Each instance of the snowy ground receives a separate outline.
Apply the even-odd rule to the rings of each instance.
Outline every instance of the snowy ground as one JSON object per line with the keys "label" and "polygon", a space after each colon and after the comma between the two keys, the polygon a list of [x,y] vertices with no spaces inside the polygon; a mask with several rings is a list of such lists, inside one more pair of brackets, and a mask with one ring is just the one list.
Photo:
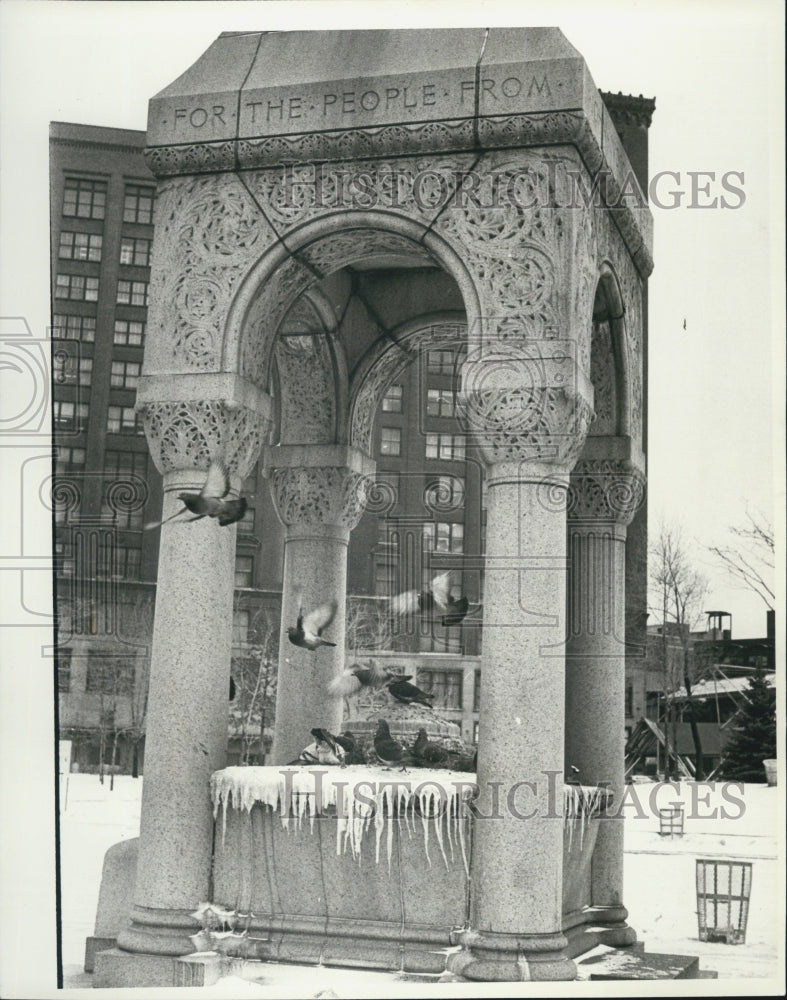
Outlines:
{"label": "snowy ground", "polygon": [[[719,980],[698,982],[692,992],[708,995],[775,995],[784,969],[784,874],[780,856],[783,820],[780,790],[754,784],[722,793],[722,788],[683,782],[678,789],[660,785],[630,786],[626,805],[625,901],[634,927],[648,952],[667,952],[700,956],[700,969],[718,971]],[[117,776],[113,792],[94,775],[69,775],[67,806],[61,817],[63,959],[67,995],[79,996],[91,980],[83,974],[85,937],[92,935],[104,853],[111,844],[138,835],[142,779]],[[699,857],[752,860],[754,867],[746,944],[736,946],[698,941],[695,886],[695,859]],[[388,974],[266,965],[261,982],[253,984],[231,977],[206,990],[210,996],[313,997],[328,989],[340,997],[412,996],[424,989]],[[659,835],[658,809],[682,800],[686,815],[684,837],[670,840]],[[449,985],[428,987],[435,996],[479,996],[482,990]],[[651,984],[656,992],[638,988],[639,995],[683,995],[662,984]],[[495,987],[495,996],[524,996],[524,987]],[[557,995],[573,996],[584,990],[600,990],[600,986],[576,984]],[[621,995],[612,984],[605,983],[602,995]]]}

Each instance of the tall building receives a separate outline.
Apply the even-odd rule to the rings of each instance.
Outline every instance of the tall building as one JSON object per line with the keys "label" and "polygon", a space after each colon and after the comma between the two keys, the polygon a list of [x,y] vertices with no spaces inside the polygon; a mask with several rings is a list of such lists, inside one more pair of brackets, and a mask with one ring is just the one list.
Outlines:
{"label": "tall building", "polygon": [[[73,758],[82,769],[114,758],[124,771],[141,762],[160,531],[143,527],[161,517],[162,485],[134,407],[145,342],[156,185],[143,157],[145,132],[53,122],[50,129],[52,345],[56,489],[55,544],[59,645],[58,668],[60,737],[73,740]],[[348,563],[347,659],[373,656],[415,677],[445,716],[459,723],[466,740],[477,738],[485,518],[483,468],[464,436],[454,398],[465,339],[460,291],[444,273],[430,266],[398,271],[395,259],[348,267],[340,280],[328,280],[322,304],[305,297],[296,303],[282,325],[276,360],[278,365],[299,364],[328,313],[347,330],[373,327],[401,339],[402,361],[373,421],[371,450],[377,466],[377,485],[365,514],[351,536]],[[259,465],[242,487],[249,506],[237,532],[233,652],[239,675],[254,650],[277,638],[285,536]],[[450,570],[453,595],[467,595],[472,608],[461,628],[404,617],[391,621],[386,600],[402,592],[424,590],[435,576]],[[654,103],[646,99],[604,94],[641,187],[647,188],[647,134]],[[643,604],[645,509],[628,528],[627,589],[629,605]],[[438,317],[441,334],[420,353],[408,339],[406,316],[417,312]],[[231,729],[229,762],[240,755],[238,732]],[[633,657],[630,671],[642,669]]]}

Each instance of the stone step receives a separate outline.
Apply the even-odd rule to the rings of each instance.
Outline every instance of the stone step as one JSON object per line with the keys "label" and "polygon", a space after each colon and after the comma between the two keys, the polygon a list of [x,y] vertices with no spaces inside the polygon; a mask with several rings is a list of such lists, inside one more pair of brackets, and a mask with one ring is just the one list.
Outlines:
{"label": "stone step", "polygon": [[578,963],[581,978],[593,981],[628,980],[651,980],[717,978],[717,973],[702,973],[699,968],[699,957],[693,956],[642,952],[638,950],[626,949],[612,949],[602,954],[594,955]]}

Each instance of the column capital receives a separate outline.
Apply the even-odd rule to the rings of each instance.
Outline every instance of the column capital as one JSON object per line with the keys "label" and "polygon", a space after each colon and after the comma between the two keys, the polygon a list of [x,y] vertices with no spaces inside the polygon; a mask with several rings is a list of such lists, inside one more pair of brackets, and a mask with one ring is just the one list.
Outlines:
{"label": "column capital", "polygon": [[578,462],[571,473],[568,503],[568,516],[571,527],[602,523],[627,527],[644,500],[645,492],[645,474],[628,460],[610,459],[585,459]]}
{"label": "column capital", "polygon": [[141,415],[152,458],[160,473],[207,471],[212,461],[218,458],[223,460],[230,475],[243,480],[250,474],[271,428],[271,398],[246,381],[225,372],[199,375],[143,377],[138,388],[136,408]]}
{"label": "column capital", "polygon": [[492,465],[523,463],[534,468],[545,467],[558,473],[569,471],[582,450],[593,415],[593,387],[576,360],[576,344],[565,340],[523,341],[508,340],[481,344],[470,350],[462,371],[461,408],[468,429],[472,431],[487,462]]}
{"label": "column capital", "polygon": [[375,462],[359,450],[345,445],[274,446],[267,449],[265,457],[266,474],[270,481],[272,498],[279,518],[286,527],[305,527],[317,525],[332,525],[351,530],[357,525],[365,510],[369,491],[374,482]]}

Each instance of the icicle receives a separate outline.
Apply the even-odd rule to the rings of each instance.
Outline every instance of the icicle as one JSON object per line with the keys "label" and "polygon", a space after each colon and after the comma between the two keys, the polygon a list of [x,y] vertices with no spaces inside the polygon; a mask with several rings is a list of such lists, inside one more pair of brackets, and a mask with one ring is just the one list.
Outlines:
{"label": "icicle", "polygon": [[[435,810],[434,816],[435,830],[436,837],[447,870],[449,868],[448,862],[443,845],[442,826],[442,811],[437,804],[435,800],[435,793],[432,791],[432,805]],[[442,799],[438,797],[441,806],[442,804]]]}

